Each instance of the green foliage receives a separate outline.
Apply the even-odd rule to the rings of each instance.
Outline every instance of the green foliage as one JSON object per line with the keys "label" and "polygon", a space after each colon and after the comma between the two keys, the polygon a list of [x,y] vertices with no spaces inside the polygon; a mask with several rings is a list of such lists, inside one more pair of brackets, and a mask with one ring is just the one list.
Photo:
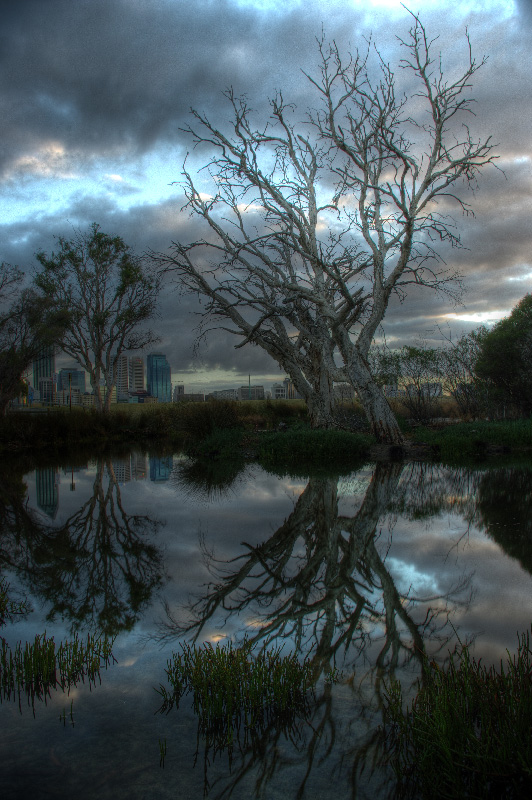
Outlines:
{"label": "green foliage", "polygon": [[175,406],[177,415],[179,419],[179,428],[195,441],[205,439],[217,431],[237,428],[241,426],[238,404],[234,401],[218,400],[213,400],[203,403],[180,403]]}
{"label": "green foliage", "polygon": [[[136,256],[120,237],[104,234],[94,222],[87,233],[78,232],[73,240],[58,236],[59,250],[51,255],[40,252],[35,255],[42,269],[35,277],[34,282],[42,297],[68,316],[68,324],[62,337],[62,350],[73,358],[88,372],[98,408],[109,412],[111,391],[116,383],[118,357],[125,351],[141,349],[159,339],[142,324],[153,316],[161,281],[160,275],[153,270],[149,271],[144,259]],[[107,395],[104,399],[100,385],[103,376]]]}
{"label": "green foliage", "polygon": [[[0,268],[0,289],[4,285],[5,296],[0,298],[0,413],[5,414],[9,402],[26,391],[26,386],[21,379],[21,375],[43,348],[55,345],[62,337],[68,323],[69,316],[65,309],[59,308],[48,298],[38,296],[33,290],[20,290],[21,275],[18,271],[3,264]],[[12,301],[10,305],[1,309],[2,303],[8,297]]]}
{"label": "green foliage", "polygon": [[532,739],[530,735],[530,722],[532,718],[532,655],[528,632],[520,637],[517,656],[508,656],[506,669],[501,660],[500,671],[484,666],[471,657],[468,646],[462,646],[451,655],[448,667],[444,670],[425,658],[419,690],[412,704],[405,709],[400,682],[392,680],[385,697],[385,716],[389,753],[387,760],[392,764],[398,783],[398,797],[420,797],[424,800],[447,798],[523,798],[532,785]]}
{"label": "green foliage", "polygon": [[480,350],[475,367],[475,371],[478,377],[490,383],[495,391],[493,398],[501,404],[510,404],[518,414],[528,416],[532,415],[532,295],[528,294],[518,304],[509,316],[498,323],[482,337]]}
{"label": "green foliage", "polygon": [[209,461],[227,461],[242,460],[242,456],[241,452],[242,448],[243,429],[215,429],[213,433],[204,438],[199,441],[188,442],[185,446],[185,451],[187,455]]}

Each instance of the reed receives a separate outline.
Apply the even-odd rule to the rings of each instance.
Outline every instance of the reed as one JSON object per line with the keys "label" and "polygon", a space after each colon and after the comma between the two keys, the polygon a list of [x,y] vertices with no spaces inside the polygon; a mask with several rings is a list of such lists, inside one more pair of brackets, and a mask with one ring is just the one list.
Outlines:
{"label": "reed", "polygon": [[115,660],[112,651],[113,641],[106,636],[96,636],[88,634],[86,642],[82,642],[77,633],[72,640],[56,645],[53,638],[48,638],[45,633],[36,636],[34,642],[18,643],[13,650],[1,636],[0,645],[0,703],[4,700],[17,700],[22,711],[22,699],[25,695],[28,703],[32,708],[35,715],[35,700],[46,702],[53,688],[69,692],[71,687],[88,678],[89,687],[95,684],[98,679],[101,683],[100,670]]}
{"label": "reed", "polygon": [[294,715],[307,712],[308,693],[313,687],[312,670],[308,659],[300,663],[295,654],[282,657],[281,648],[261,653],[253,658],[249,642],[236,649],[231,643],[223,646],[206,643],[199,647],[182,644],[180,654],[174,653],[167,666],[166,673],[170,687],[161,685],[156,690],[163,700],[159,712],[169,712],[174,706],[178,707],[181,697],[192,692],[194,711],[199,716],[200,731],[211,736],[214,731],[219,745],[221,740],[230,745],[242,725],[247,730],[264,724],[265,720],[290,721]]}
{"label": "reed", "polygon": [[528,632],[520,636],[517,655],[507,657],[506,668],[501,659],[500,670],[486,667],[470,656],[468,645],[460,645],[451,656],[448,667],[444,670],[426,658],[418,692],[411,705],[404,710],[401,686],[397,681],[392,681],[385,697],[385,719],[387,760],[393,767],[398,783],[398,797],[442,798],[521,798],[527,796],[532,786],[532,654]]}

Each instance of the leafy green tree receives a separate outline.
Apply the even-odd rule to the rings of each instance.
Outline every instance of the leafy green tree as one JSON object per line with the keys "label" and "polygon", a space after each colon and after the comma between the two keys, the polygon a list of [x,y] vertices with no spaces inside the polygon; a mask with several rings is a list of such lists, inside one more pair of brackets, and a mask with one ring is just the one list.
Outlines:
{"label": "leafy green tree", "polygon": [[509,405],[514,413],[526,416],[532,415],[532,294],[527,294],[513,310],[509,317],[502,320],[482,337],[479,355],[475,365],[475,372],[478,377],[490,383],[495,391],[495,396],[501,403]]}
{"label": "leafy green tree", "polygon": [[15,267],[4,263],[0,265],[0,414],[5,415],[10,401],[24,392],[26,386],[22,379],[24,372],[44,346],[54,345],[62,338],[68,319],[68,314],[64,308],[58,308],[50,298],[40,296],[32,289],[22,289],[23,273]]}
{"label": "leafy green tree", "polygon": [[[141,349],[159,340],[153,332],[142,327],[155,313],[161,278],[155,271],[150,271],[144,259],[134,254],[120,236],[108,236],[94,222],[87,233],[78,233],[72,241],[58,236],[59,250],[49,256],[43,252],[35,254],[42,269],[35,277],[35,284],[42,296],[69,313],[69,323],[61,342],[62,350],[76,360],[88,372],[95,397],[96,409],[109,412],[112,391],[116,384],[118,358],[123,352]],[[104,387],[100,385],[103,378]]]}

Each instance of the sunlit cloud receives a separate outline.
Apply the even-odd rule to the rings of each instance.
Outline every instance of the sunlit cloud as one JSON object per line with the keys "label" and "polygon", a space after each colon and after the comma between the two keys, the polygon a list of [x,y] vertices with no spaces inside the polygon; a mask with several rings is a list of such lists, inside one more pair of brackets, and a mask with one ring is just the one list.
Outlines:
{"label": "sunlit cloud", "polygon": [[473,322],[479,324],[488,323],[494,323],[506,317],[511,313],[511,309],[505,310],[497,310],[485,312],[471,313],[463,313],[459,314],[455,313],[450,313],[443,316],[447,319],[461,322]]}
{"label": "sunlit cloud", "polygon": [[54,141],[45,143],[33,153],[21,156],[13,162],[7,176],[11,177],[25,175],[37,178],[74,179],[80,177],[71,167],[72,157],[61,143]]}

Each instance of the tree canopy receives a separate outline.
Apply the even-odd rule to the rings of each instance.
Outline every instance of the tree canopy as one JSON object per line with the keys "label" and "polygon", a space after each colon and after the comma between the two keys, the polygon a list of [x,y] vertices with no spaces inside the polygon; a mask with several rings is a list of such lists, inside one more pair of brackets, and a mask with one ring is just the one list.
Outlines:
{"label": "tree canopy", "polygon": [[61,342],[62,350],[75,359],[88,373],[98,409],[109,411],[112,391],[116,383],[118,358],[124,351],[139,350],[158,340],[158,336],[142,325],[154,316],[162,277],[153,270],[149,270],[146,261],[133,253],[121,237],[104,234],[94,222],[87,233],[79,233],[71,240],[58,236],[59,250],[51,255],[40,252],[35,255],[42,269],[35,277],[35,284],[43,297],[68,314],[69,321]]}
{"label": "tree canopy", "polygon": [[23,373],[44,347],[57,344],[61,340],[68,322],[68,312],[63,308],[57,307],[50,298],[38,295],[33,289],[23,288],[23,273],[16,267],[3,263],[0,267],[0,413],[5,414],[10,401],[17,397],[23,391],[25,386],[22,380]]}
{"label": "tree canopy", "polygon": [[475,372],[482,379],[491,383],[497,394],[499,400],[514,407],[517,412],[526,416],[532,415],[532,294],[527,294],[515,307],[509,317],[503,319],[482,337],[479,354],[475,366]]}

